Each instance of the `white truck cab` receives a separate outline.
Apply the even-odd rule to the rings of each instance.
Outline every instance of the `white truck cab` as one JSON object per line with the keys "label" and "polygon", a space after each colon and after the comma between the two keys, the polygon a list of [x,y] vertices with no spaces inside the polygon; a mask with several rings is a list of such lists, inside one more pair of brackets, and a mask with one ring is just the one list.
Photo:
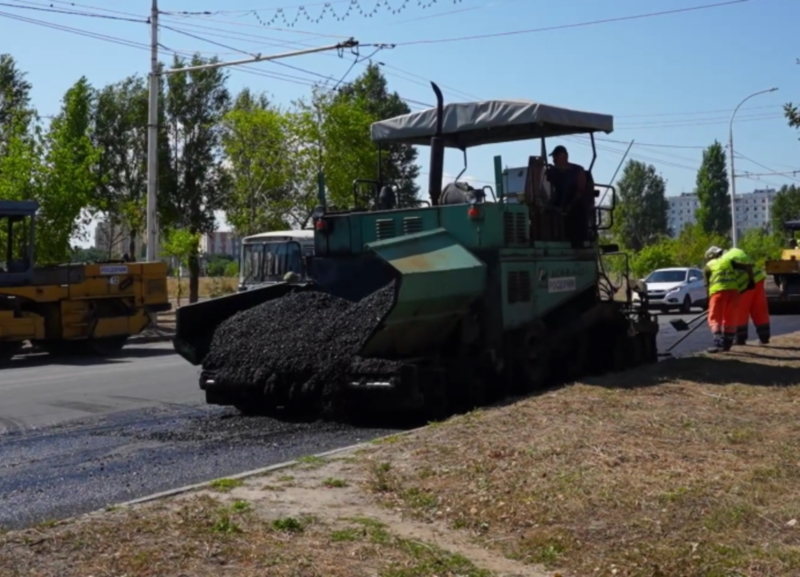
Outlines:
{"label": "white truck cab", "polygon": [[244,238],[241,245],[239,289],[240,292],[256,287],[283,282],[286,274],[290,272],[295,273],[303,280],[308,279],[308,259],[314,255],[314,231],[309,229],[297,230],[274,231],[252,235]]}

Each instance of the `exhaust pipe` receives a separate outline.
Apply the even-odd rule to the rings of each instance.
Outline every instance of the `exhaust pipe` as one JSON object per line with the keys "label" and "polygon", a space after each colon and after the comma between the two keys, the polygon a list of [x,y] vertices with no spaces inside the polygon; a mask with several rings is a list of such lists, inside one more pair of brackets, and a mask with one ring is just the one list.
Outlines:
{"label": "exhaust pipe", "polygon": [[443,172],[444,150],[444,139],[442,138],[443,114],[443,96],[441,91],[435,83],[430,82],[437,99],[437,112],[435,136],[431,138],[430,144],[431,152],[429,179],[429,194],[432,206],[437,206],[442,192]]}

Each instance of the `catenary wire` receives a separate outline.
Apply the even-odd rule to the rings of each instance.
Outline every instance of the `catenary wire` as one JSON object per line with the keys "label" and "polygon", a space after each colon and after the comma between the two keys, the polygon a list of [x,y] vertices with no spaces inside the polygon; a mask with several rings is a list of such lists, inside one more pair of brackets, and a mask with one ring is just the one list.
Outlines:
{"label": "catenary wire", "polygon": [[702,10],[725,7],[750,1],[751,0],[729,0],[729,1],[677,9],[633,15],[623,16],[569,24],[551,26],[538,28],[483,34],[447,38],[429,39],[423,39],[394,43],[398,46],[402,46],[426,44],[438,44],[467,41],[536,33],[605,24],[671,15],[676,14]]}
{"label": "catenary wire", "polygon": [[36,11],[55,14],[79,16],[119,21],[133,22],[138,23],[147,23],[150,21],[146,18],[137,18],[93,13],[81,11],[54,8],[41,5],[35,5],[31,2],[32,5],[25,5],[0,2],[0,6],[15,9]]}
{"label": "catenary wire", "polygon": [[[5,13],[0,13],[0,16],[49,27],[56,29],[106,41],[117,43],[123,45],[145,49],[149,49],[148,45],[141,43],[124,39],[73,28],[43,21],[39,21]],[[737,153],[740,157],[770,171],[761,173],[746,173],[741,177],[769,176],[774,175],[796,175],[799,171],[775,171],[758,162]],[[297,77],[276,73],[272,74],[267,72],[262,71],[246,70],[248,72],[254,72],[258,75],[286,81],[299,83],[305,85],[313,85],[313,82]],[[239,53],[250,54],[250,53],[233,47],[214,42],[192,34],[176,30],[166,25],[165,28],[182,33],[190,37],[208,42]],[[638,155],[635,156],[660,164],[694,170],[694,168],[688,167],[674,163],[667,163],[660,159]],[[680,147],[677,145],[661,145],[650,143],[638,143],[642,146],[661,147]],[[660,114],[644,115],[632,115],[629,117],[663,116],[667,114],[661,112]],[[678,113],[673,114],[701,114],[717,111],[696,111],[698,112]],[[0,3],[0,6],[8,6],[26,8],[5,3]],[[620,152],[607,146],[606,151],[619,153]],[[317,75],[328,80],[332,80],[335,78],[329,76]],[[614,141],[610,139],[598,139],[610,142],[624,143],[622,141]],[[411,101],[418,105],[427,106],[424,102]],[[726,119],[717,119],[709,122],[722,122]],[[63,13],[65,11],[48,10],[52,12],[59,12]],[[142,23],[146,20],[134,20],[133,21]],[[305,73],[309,73],[310,71],[299,69]],[[752,120],[759,119],[760,117],[749,118]],[[421,76],[407,72],[405,73],[412,74],[421,78]],[[76,15],[84,15],[84,13],[76,13]],[[698,146],[690,148],[704,148]],[[680,148],[688,148],[685,145]],[[756,107],[759,108],[770,108],[768,107]],[[747,117],[741,120],[748,120]],[[696,123],[691,123],[691,125],[696,125]],[[350,68],[356,63],[357,59]],[[585,142],[579,142],[585,145]],[[181,51],[187,53],[189,51]],[[336,84],[341,83],[341,80]]]}

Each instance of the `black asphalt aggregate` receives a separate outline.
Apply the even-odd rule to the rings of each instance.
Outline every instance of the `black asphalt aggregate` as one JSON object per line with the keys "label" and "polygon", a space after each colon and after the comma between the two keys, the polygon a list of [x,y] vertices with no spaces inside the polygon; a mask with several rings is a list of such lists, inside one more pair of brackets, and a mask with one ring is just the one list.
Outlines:
{"label": "black asphalt aggregate", "polygon": [[[128,348],[124,358],[105,361],[52,362],[37,356],[17,358],[10,369],[0,370],[0,393],[5,396],[0,408],[0,527],[14,528],[78,514],[184,485],[206,481],[391,434],[391,429],[360,429],[328,423],[291,424],[264,417],[241,417],[234,410],[205,405],[198,387],[198,370],[173,353],[169,344]],[[709,347],[712,339],[704,325],[673,351],[678,357]],[[692,316],[660,315],[659,350],[663,350],[683,335],[670,327],[669,320]],[[800,316],[773,316],[773,336],[800,330]]]}
{"label": "black asphalt aggregate", "polygon": [[66,517],[182,486],[214,479],[365,441],[392,432],[388,430],[361,429],[330,423],[287,423],[264,417],[242,417],[230,409],[192,405],[168,406],[116,413],[79,422],[71,422],[42,430],[6,435],[0,441],[0,528],[19,528],[38,522]]}

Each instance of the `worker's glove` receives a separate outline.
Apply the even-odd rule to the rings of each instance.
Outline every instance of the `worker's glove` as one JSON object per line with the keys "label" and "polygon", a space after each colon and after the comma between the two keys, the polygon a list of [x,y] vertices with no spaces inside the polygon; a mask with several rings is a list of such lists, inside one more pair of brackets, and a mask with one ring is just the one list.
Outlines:
{"label": "worker's glove", "polygon": [[752,280],[751,279],[748,283],[746,290],[754,290],[755,288],[755,282]]}

